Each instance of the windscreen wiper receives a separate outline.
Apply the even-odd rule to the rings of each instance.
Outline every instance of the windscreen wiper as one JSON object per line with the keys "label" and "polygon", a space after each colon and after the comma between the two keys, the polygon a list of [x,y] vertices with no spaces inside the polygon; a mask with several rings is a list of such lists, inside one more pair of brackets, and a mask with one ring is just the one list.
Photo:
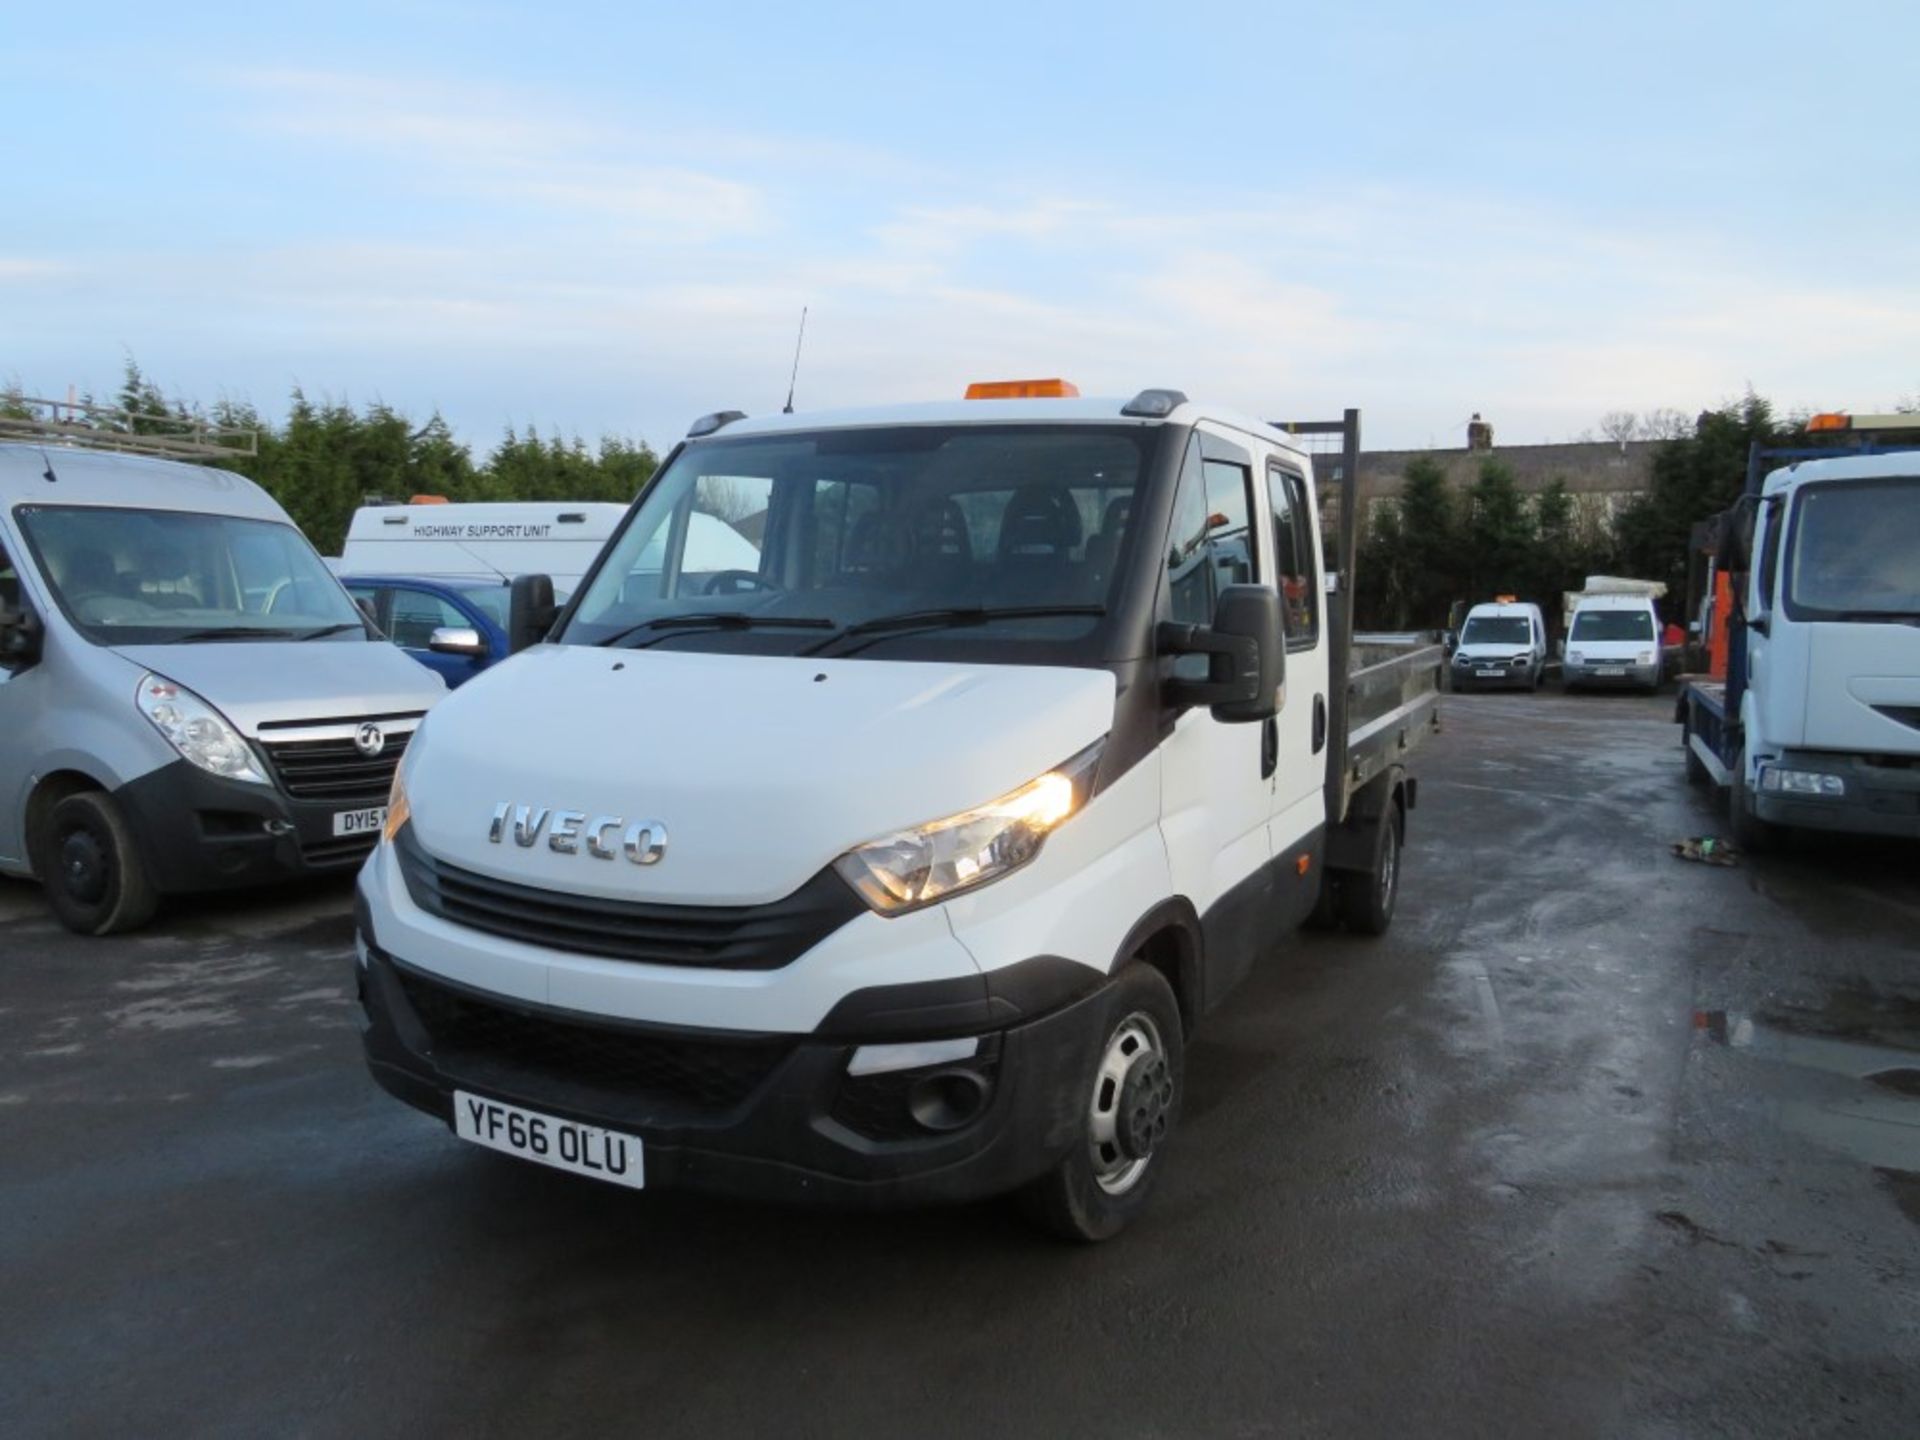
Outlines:
{"label": "windscreen wiper", "polygon": [[625,648],[638,649],[665,639],[682,630],[707,628],[714,629],[789,628],[834,629],[834,622],[828,618],[807,617],[764,616],[745,612],[703,612],[658,617],[627,628],[595,643],[599,647],[612,647],[651,630],[663,632]]}
{"label": "windscreen wiper", "polygon": [[1889,622],[1920,625],[1920,612],[1883,610],[1850,610],[1838,613],[1830,618],[1840,622]]}
{"label": "windscreen wiper", "polygon": [[298,633],[294,638],[304,642],[343,632],[358,629],[364,632],[366,628],[363,621],[337,623]]}
{"label": "windscreen wiper", "polygon": [[994,620],[1062,616],[1105,616],[1105,607],[1094,604],[1054,604],[1019,606],[969,606],[932,608],[877,617],[850,625],[799,652],[805,656],[820,653],[848,639],[856,642],[832,651],[835,658],[851,654],[893,634],[985,624]]}
{"label": "windscreen wiper", "polygon": [[279,627],[233,626],[229,627],[210,627],[185,632],[169,638],[166,643],[191,643],[226,640],[288,639],[305,638],[302,632]]}

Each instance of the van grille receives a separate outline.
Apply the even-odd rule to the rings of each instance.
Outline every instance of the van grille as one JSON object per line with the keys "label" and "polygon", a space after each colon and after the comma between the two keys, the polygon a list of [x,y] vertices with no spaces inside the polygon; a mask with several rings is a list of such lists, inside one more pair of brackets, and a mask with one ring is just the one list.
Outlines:
{"label": "van grille", "polygon": [[860,899],[829,867],[786,897],[770,903],[736,907],[694,906],[613,900],[545,890],[495,879],[453,866],[428,854],[408,825],[397,836],[396,851],[410,896],[421,909],[454,923],[521,942],[574,953],[665,965],[760,970],[784,967],[866,908]]}
{"label": "van grille", "polygon": [[617,1090],[626,1095],[678,1102],[706,1110],[728,1109],[742,1102],[792,1051],[795,1041],[785,1037],[748,1036],[736,1039],[696,1039],[575,1021],[550,1013],[516,1008],[463,992],[397,966],[393,968],[408,1004],[428,1034],[433,1055],[457,1066],[462,1056],[541,1077]]}
{"label": "van grille", "polygon": [[[330,803],[344,807],[380,805],[387,800],[394,772],[406,749],[417,717],[406,717],[406,729],[385,730],[385,747],[375,756],[362,755],[352,735],[361,722],[350,722],[344,733],[320,738],[274,739],[263,726],[262,744],[285,792],[294,798]],[[342,728],[331,724],[329,730]]]}

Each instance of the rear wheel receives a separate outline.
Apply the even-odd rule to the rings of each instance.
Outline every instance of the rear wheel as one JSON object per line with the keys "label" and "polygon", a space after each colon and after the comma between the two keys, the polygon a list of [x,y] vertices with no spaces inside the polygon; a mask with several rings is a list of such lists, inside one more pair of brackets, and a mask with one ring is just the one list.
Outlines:
{"label": "rear wheel", "polygon": [[111,797],[102,792],[90,791],[69,796],[54,805],[41,825],[34,848],[36,868],[56,917],[70,930],[85,935],[104,935],[138,928],[151,918],[159,900],[124,818]]}
{"label": "rear wheel", "polygon": [[1080,1140],[1056,1166],[1020,1196],[1031,1219],[1061,1238],[1090,1242],[1110,1238],[1142,1211],[1164,1162],[1161,1152],[1176,1123],[1184,1089],[1184,1051],[1179,1010],[1171,988],[1161,973],[1142,962],[1126,967],[1113,982],[1109,1024],[1081,1099],[1082,1125]]}
{"label": "rear wheel", "polygon": [[1390,926],[1396,903],[1400,868],[1401,824],[1399,806],[1389,802],[1375,824],[1371,862],[1367,870],[1344,875],[1338,891],[1338,903],[1341,917],[1349,928],[1357,933],[1377,936],[1385,933]]}

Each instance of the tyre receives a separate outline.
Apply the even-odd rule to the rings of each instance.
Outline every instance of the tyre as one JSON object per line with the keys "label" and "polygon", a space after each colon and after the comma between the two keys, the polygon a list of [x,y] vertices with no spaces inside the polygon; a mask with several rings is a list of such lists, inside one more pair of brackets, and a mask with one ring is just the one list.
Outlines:
{"label": "tyre", "polygon": [[1384,934],[1390,926],[1396,903],[1400,868],[1401,819],[1398,806],[1390,803],[1375,824],[1371,862],[1367,870],[1346,875],[1339,889],[1339,914],[1349,929],[1360,934],[1375,936]]}
{"label": "tyre", "polygon": [[1081,1139],[1054,1168],[1021,1193],[1029,1218],[1058,1237],[1083,1242],[1101,1241],[1115,1235],[1143,1210],[1164,1163],[1164,1148],[1175,1127],[1184,1091],[1184,1048],[1179,1008],[1165,977],[1149,965],[1134,962],[1112,981],[1110,1019],[1080,1101],[1083,1120]]}
{"label": "tyre", "polygon": [[1777,828],[1753,813],[1750,792],[1747,784],[1744,748],[1734,758],[1728,800],[1730,827],[1735,844],[1740,849],[1749,853],[1759,853],[1771,848],[1777,837]]}
{"label": "tyre", "polygon": [[35,867],[55,915],[69,930],[86,935],[103,935],[135,929],[149,921],[159,901],[124,816],[108,794],[90,791],[68,796],[54,805],[40,826],[35,846]]}

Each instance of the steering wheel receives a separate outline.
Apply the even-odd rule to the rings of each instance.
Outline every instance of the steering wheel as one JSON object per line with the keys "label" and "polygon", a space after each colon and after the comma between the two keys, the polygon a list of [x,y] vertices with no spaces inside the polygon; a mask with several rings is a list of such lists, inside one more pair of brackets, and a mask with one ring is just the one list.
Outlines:
{"label": "steering wheel", "polygon": [[711,596],[720,595],[733,595],[781,590],[780,586],[755,571],[740,569],[729,569],[714,573],[707,581],[702,594]]}

